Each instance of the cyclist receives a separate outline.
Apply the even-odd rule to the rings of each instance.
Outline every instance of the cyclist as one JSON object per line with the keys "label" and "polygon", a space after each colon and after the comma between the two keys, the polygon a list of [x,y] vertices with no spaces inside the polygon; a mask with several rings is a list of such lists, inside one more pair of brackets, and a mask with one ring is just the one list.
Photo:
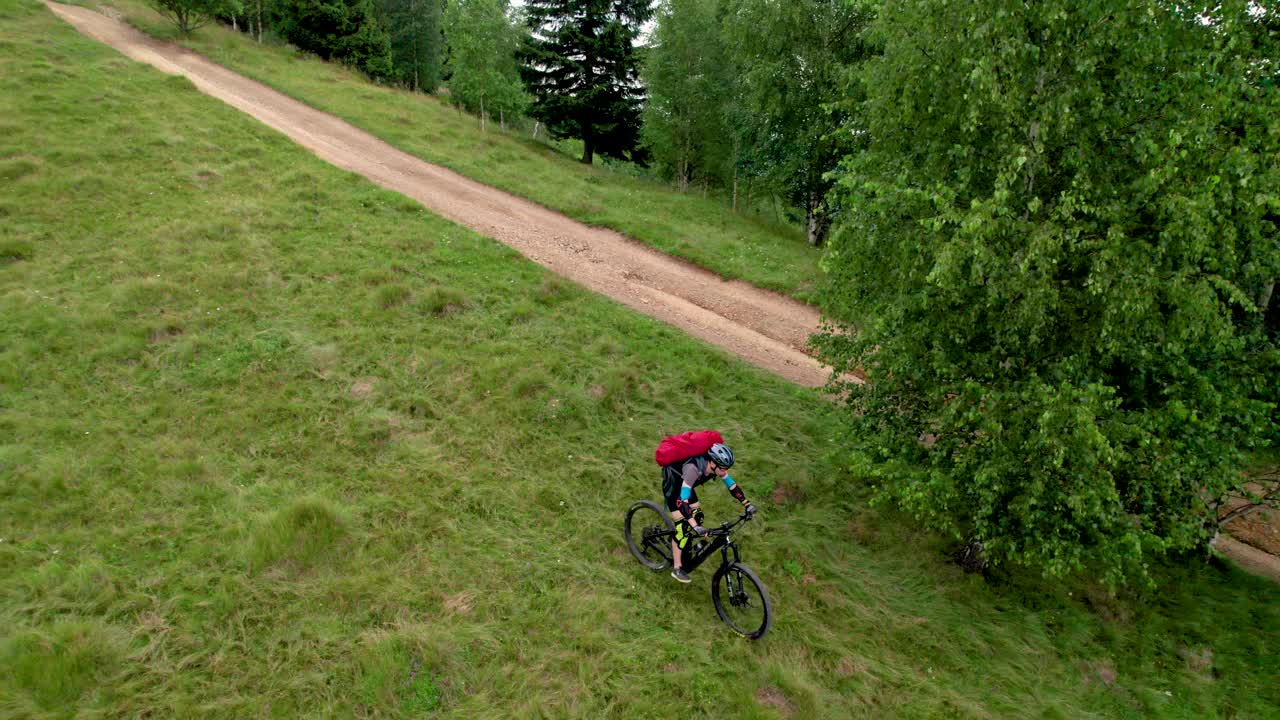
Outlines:
{"label": "cyclist", "polygon": [[672,542],[673,566],[672,577],[683,584],[692,581],[682,568],[682,551],[688,547],[694,535],[705,536],[708,530],[702,525],[703,515],[695,488],[714,477],[720,477],[730,494],[742,504],[749,515],[754,515],[758,509],[747,500],[743,491],[727,473],[734,463],[733,453],[729,447],[721,443],[715,443],[706,453],[663,467],[663,490],[667,508],[676,524],[676,537]]}

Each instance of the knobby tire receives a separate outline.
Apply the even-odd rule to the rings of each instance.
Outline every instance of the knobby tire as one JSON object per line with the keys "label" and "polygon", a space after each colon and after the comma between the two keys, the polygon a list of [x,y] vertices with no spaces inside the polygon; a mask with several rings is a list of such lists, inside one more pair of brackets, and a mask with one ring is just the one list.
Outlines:
{"label": "knobby tire", "polygon": [[[714,605],[719,616],[735,633],[754,640],[759,639],[767,633],[772,623],[771,603],[766,588],[752,570],[738,562],[719,567],[712,579],[711,593]],[[739,604],[734,604],[735,596]],[[740,615],[750,615],[741,619]],[[757,614],[762,617],[755,619]]]}
{"label": "knobby tire", "polygon": [[651,533],[655,531],[674,533],[676,528],[668,513],[654,502],[642,500],[634,503],[625,515],[624,530],[624,537],[628,548],[633,556],[645,567],[655,572],[660,572],[671,568],[670,547],[670,537],[660,541],[666,544],[660,548],[644,542],[646,529]]}

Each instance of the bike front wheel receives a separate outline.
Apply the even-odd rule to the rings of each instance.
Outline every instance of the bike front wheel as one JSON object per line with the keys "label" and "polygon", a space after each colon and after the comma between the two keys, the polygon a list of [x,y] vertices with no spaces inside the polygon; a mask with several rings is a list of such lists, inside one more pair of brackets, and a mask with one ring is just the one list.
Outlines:
{"label": "bike front wheel", "polygon": [[668,513],[664,512],[660,506],[650,501],[638,501],[631,506],[625,517],[624,535],[628,549],[643,566],[655,572],[660,572],[671,567],[671,540],[674,536],[675,530],[674,524]]}
{"label": "bike front wheel", "polygon": [[738,562],[720,566],[713,577],[711,591],[713,602],[718,615],[734,632],[753,640],[762,638],[769,630],[772,620],[771,604],[766,588],[752,570]]}

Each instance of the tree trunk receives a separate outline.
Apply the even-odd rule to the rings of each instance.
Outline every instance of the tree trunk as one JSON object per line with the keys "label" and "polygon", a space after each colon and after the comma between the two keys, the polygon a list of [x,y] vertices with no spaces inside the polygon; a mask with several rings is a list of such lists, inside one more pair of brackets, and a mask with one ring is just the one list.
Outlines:
{"label": "tree trunk", "polygon": [[594,150],[592,140],[589,136],[583,138],[583,143],[584,147],[581,162],[589,165],[593,164]]}
{"label": "tree trunk", "polygon": [[735,163],[733,175],[732,188],[732,209],[736,212],[738,208],[738,169],[736,163]]}
{"label": "tree trunk", "polygon": [[236,14],[231,14],[232,24],[232,28],[234,32],[239,32]]}
{"label": "tree trunk", "polygon": [[1264,288],[1259,300],[1259,308],[1262,314],[1262,329],[1267,332],[1280,334],[1280,295],[1275,292],[1278,281],[1273,281]]}
{"label": "tree trunk", "polygon": [[681,144],[679,164],[679,189],[683,192],[688,192],[692,179],[692,159],[693,153],[691,137],[685,136]]}
{"label": "tree trunk", "polygon": [[410,0],[410,17],[413,18],[413,31],[411,40],[413,49],[413,89],[416,93],[420,90],[419,73],[420,64],[418,54],[418,18],[416,10],[416,1]]}
{"label": "tree trunk", "polygon": [[261,45],[263,38],[263,15],[265,0],[257,0],[256,10],[257,8],[257,42]]}
{"label": "tree trunk", "polygon": [[815,193],[810,193],[806,205],[807,240],[812,247],[820,247],[824,244],[830,229],[831,220],[824,207],[819,195]]}
{"label": "tree trunk", "polygon": [[482,132],[486,131],[485,120],[485,107],[483,94],[480,98],[480,123]]}

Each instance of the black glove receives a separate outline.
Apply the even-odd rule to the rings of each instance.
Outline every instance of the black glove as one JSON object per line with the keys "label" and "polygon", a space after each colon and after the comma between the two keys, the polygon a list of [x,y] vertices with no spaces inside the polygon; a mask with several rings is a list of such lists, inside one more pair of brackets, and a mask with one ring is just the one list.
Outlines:
{"label": "black glove", "polygon": [[752,503],[747,503],[745,507],[746,513],[749,517],[753,517],[757,513],[757,509]]}
{"label": "black glove", "polygon": [[692,530],[694,534],[700,537],[705,537],[709,534],[710,530],[704,526],[699,525],[697,526],[692,526]]}

